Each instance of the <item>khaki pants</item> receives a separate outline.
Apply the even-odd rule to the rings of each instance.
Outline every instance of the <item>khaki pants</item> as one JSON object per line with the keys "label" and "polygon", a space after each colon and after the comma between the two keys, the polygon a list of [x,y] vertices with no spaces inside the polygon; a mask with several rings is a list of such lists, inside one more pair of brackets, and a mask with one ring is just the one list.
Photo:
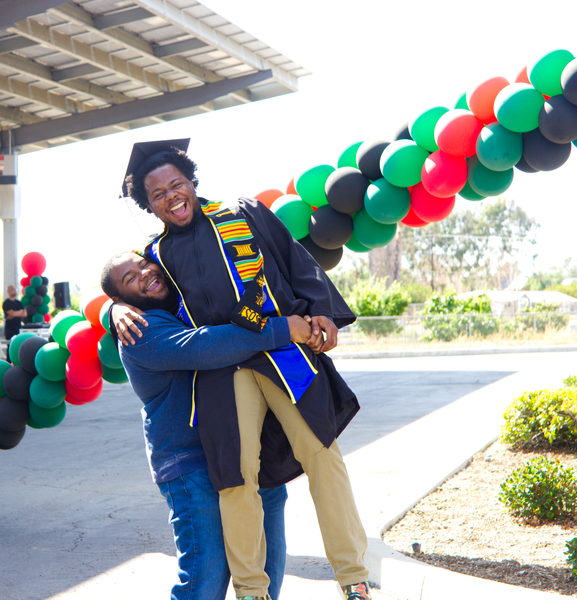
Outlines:
{"label": "khaki pants", "polygon": [[264,570],[266,551],[261,500],[258,491],[260,435],[266,411],[270,407],[283,427],[293,450],[309,479],[309,487],[314,503],[326,553],[340,585],[355,584],[368,579],[368,571],[362,563],[368,542],[356,508],[345,465],[336,441],[326,449],[314,434],[287,395],[269,379],[250,369],[240,369],[235,372],[234,380],[241,444],[241,471],[246,484],[220,491],[220,502],[226,553],[237,597],[267,595],[268,579]]}

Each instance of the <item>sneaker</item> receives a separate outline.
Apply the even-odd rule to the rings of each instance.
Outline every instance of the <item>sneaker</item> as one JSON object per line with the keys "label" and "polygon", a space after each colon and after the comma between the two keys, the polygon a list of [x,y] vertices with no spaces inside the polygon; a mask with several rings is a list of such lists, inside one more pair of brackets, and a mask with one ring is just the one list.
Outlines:
{"label": "sneaker", "polygon": [[361,583],[345,586],[341,586],[343,591],[344,596],[346,600],[371,600],[370,590],[367,582],[361,582]]}
{"label": "sneaker", "polygon": [[271,600],[271,598],[268,594],[264,597],[251,596],[239,597],[238,596],[237,600]]}

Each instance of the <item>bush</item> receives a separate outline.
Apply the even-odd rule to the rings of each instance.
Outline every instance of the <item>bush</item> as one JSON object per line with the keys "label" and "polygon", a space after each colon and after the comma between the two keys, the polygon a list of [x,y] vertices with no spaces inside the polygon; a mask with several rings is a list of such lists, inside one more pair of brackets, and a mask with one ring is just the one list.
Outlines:
{"label": "bush", "polygon": [[[399,316],[403,314],[410,302],[410,298],[407,292],[402,289],[399,283],[395,281],[390,287],[386,289],[386,279],[378,280],[372,279],[365,282],[359,283],[354,286],[348,299],[348,303],[353,311],[358,316]],[[364,333],[380,336],[388,335],[400,327],[396,320],[376,320],[359,321],[358,325]]]}
{"label": "bush", "polygon": [[[522,324],[525,329],[532,329],[542,333],[548,328],[559,330],[567,326],[569,322],[570,315],[561,313],[556,314],[542,314],[527,316],[517,316],[518,322]],[[542,302],[521,311],[522,315],[530,313],[557,313],[559,305],[555,303],[548,303]]]}
{"label": "bush", "polygon": [[563,380],[564,385],[568,387],[577,387],[577,376],[572,375],[574,376],[570,376]]}
{"label": "bush", "polygon": [[411,303],[422,304],[429,300],[433,294],[433,291],[430,285],[426,285],[415,283],[403,283],[403,289],[409,294]]}
{"label": "bush", "polygon": [[[438,294],[434,294],[425,308],[420,314],[425,315],[447,315],[447,316],[423,320],[423,327],[431,332],[423,339],[427,341],[438,340],[445,341],[450,341],[462,335],[476,334],[485,337],[499,331],[499,320],[491,315],[490,299],[484,294],[464,299],[459,299],[452,293],[442,297]],[[464,315],[483,315],[470,318]]]}
{"label": "bush", "polygon": [[550,389],[526,392],[512,402],[507,408],[504,415],[505,422],[501,431],[501,441],[515,447],[530,447],[574,444],[577,439],[577,388],[571,387],[556,389]]}
{"label": "bush", "polygon": [[566,549],[563,554],[567,555],[566,561],[571,567],[572,573],[574,578],[577,578],[577,538],[573,538],[566,542]]}
{"label": "bush", "polygon": [[573,469],[562,465],[558,459],[554,461],[543,457],[539,457],[530,460],[523,466],[513,472],[501,485],[499,500],[505,504],[509,511],[514,517],[528,519],[535,517],[541,520],[554,520],[575,514],[577,507],[577,483]]}

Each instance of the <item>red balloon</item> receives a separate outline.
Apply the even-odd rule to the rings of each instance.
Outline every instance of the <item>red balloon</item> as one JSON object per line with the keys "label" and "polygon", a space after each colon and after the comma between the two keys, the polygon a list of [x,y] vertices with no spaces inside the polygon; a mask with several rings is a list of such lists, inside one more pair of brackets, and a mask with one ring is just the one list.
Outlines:
{"label": "red balloon", "polygon": [[414,228],[419,228],[425,226],[429,224],[429,222],[422,219],[416,215],[412,206],[411,205],[409,212],[404,219],[400,221],[405,225]]}
{"label": "red balloon", "polygon": [[453,210],[455,203],[455,196],[440,198],[430,194],[425,188],[421,182],[413,187],[411,194],[411,208],[418,217],[423,220],[429,222],[437,222],[442,220],[448,216]]}
{"label": "red balloon", "polygon": [[66,364],[66,377],[72,386],[78,389],[86,390],[95,386],[102,377],[102,372],[100,362],[98,358],[88,359],[82,359],[74,355],[70,355]]}
{"label": "red balloon", "polygon": [[289,183],[287,187],[286,192],[287,195],[290,194],[298,195],[294,183],[294,176]]}
{"label": "red balloon", "polygon": [[253,197],[258,200],[262,203],[269,208],[271,207],[275,200],[284,195],[284,193],[277,189],[266,189]]}
{"label": "red balloon", "polygon": [[104,333],[102,326],[98,327],[94,327],[89,321],[84,320],[72,325],[67,333],[65,340],[68,351],[79,358],[87,360],[98,357],[98,342]]}
{"label": "red balloon", "polygon": [[501,90],[509,85],[509,81],[503,77],[494,77],[481,83],[471,90],[467,92],[466,97],[468,106],[477,118],[485,124],[488,124],[497,121],[494,111],[494,102],[496,97]]}
{"label": "red balloon", "polygon": [[483,127],[482,122],[470,111],[463,109],[455,109],[443,114],[435,126],[435,140],[440,150],[452,156],[463,158],[469,157],[474,155],[476,151],[476,141]]}
{"label": "red balloon", "polygon": [[94,387],[86,389],[80,389],[76,388],[67,380],[65,380],[65,384],[67,393],[65,400],[71,404],[80,405],[88,403],[93,401],[99,397],[103,388],[103,381],[101,378]]}
{"label": "red balloon", "polygon": [[530,85],[532,85],[529,79],[527,72],[527,66],[525,66],[519,73],[515,79],[515,83],[526,83]]}
{"label": "red balloon", "polygon": [[453,196],[461,190],[466,185],[468,170],[466,158],[457,158],[449,155],[439,150],[431,154],[425,161],[422,168],[421,178],[421,182],[428,193],[434,196],[445,198]]}
{"label": "red balloon", "polygon": [[29,252],[22,258],[21,265],[24,272],[29,276],[41,275],[44,271],[46,267],[46,260],[43,255],[37,252]]}
{"label": "red balloon", "polygon": [[53,317],[48,313],[44,315],[44,322],[49,323]]}
{"label": "red balloon", "polygon": [[22,289],[30,285],[30,281],[31,277],[29,276],[25,276],[27,277],[23,277],[20,281],[20,284],[22,288]]}

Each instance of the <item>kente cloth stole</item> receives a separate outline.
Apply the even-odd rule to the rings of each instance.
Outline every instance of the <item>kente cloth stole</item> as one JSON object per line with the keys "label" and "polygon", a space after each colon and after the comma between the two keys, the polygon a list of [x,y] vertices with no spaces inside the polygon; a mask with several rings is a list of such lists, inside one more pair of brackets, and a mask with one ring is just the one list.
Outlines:
{"label": "kente cloth stole", "polygon": [[[230,318],[232,323],[260,333],[269,316],[282,316],[279,308],[267,285],[262,254],[245,219],[225,208],[221,210],[221,203],[209,202],[201,206],[201,210],[211,223],[220,246],[223,259],[236,295],[237,303]],[[292,402],[296,403],[306,391],[318,372],[298,344],[293,343],[264,353],[271,362],[281,379]],[[180,290],[161,260],[160,251],[160,243],[167,231],[149,246],[153,258],[160,264],[171,279],[177,290],[179,298],[177,317],[186,324],[192,327],[196,325]],[[195,385],[196,371],[192,375],[193,395],[192,402],[191,427],[197,424],[195,401]]]}

